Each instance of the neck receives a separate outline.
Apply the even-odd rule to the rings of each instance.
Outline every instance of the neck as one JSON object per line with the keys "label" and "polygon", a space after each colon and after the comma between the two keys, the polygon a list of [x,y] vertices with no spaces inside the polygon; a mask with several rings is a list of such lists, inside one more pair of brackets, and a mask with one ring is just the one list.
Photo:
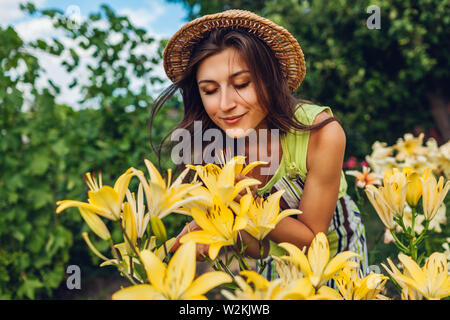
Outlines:
{"label": "neck", "polygon": [[253,144],[251,138],[247,139],[246,138],[245,149],[246,162],[249,163],[255,161],[264,161],[268,164],[261,165],[256,168],[260,176],[269,175],[273,175],[278,167],[282,156],[281,140],[279,135],[275,134],[280,131],[271,131],[266,124],[265,126],[259,126],[255,130],[255,134],[253,138]]}

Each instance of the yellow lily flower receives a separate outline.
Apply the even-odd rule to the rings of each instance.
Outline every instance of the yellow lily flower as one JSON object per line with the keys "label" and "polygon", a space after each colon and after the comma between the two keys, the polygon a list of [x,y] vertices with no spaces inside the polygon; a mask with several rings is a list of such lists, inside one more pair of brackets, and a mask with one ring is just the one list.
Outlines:
{"label": "yellow lily flower", "polygon": [[58,206],[56,210],[57,214],[70,207],[82,207],[111,220],[116,221],[120,219],[122,204],[130,181],[134,174],[129,168],[125,173],[121,175],[115,183],[113,188],[109,186],[103,186],[101,180],[101,174],[99,179],[99,183],[91,177],[90,173],[86,173],[86,182],[90,190],[88,193],[88,203],[70,200],[63,200],[56,203]]}
{"label": "yellow lily flower", "polygon": [[130,208],[133,214],[134,219],[137,238],[142,238],[145,232],[148,225],[150,218],[150,213],[145,214],[145,210],[143,190],[142,184],[139,184],[137,196],[136,200],[135,194],[127,190],[126,195],[127,200],[130,206]]}
{"label": "yellow lily flower", "polygon": [[334,278],[338,289],[345,300],[383,300],[388,299],[380,293],[383,289],[386,282],[389,278],[380,274],[371,273],[365,277],[360,276],[355,269],[347,268],[343,268]]}
{"label": "yellow lily flower", "polygon": [[422,294],[419,292],[413,287],[399,280],[398,276],[409,276],[408,270],[404,269],[403,275],[402,273],[389,258],[387,258],[387,262],[388,262],[390,268],[388,268],[385,264],[381,263],[383,267],[388,273],[397,283],[401,288],[401,299],[404,300],[422,300],[423,298]]}
{"label": "yellow lily flower", "polygon": [[200,183],[196,184],[186,183],[183,184],[182,181],[189,171],[187,167],[172,184],[171,182],[172,176],[172,170],[168,169],[168,179],[167,184],[154,165],[149,160],[145,159],[144,161],[148,170],[151,179],[147,181],[142,171],[131,168],[132,172],[138,177],[143,187],[147,202],[147,206],[151,215],[156,215],[161,219],[162,219],[171,213],[189,214],[189,211],[183,208],[184,205],[197,201],[205,201],[206,199],[202,196],[190,196],[189,193],[199,187]]}
{"label": "yellow lily flower", "polygon": [[220,271],[208,272],[203,274],[194,280],[195,275],[196,263],[195,255],[196,245],[194,242],[188,242],[183,245],[177,250],[167,266],[153,253],[148,250],[142,250],[141,256],[150,284],[141,284],[125,288],[113,294],[112,299],[117,300],[140,300],[144,299],[157,300],[193,300],[206,299],[204,294],[215,287],[232,281],[232,276]]}
{"label": "yellow lily flower", "polygon": [[396,225],[394,221],[394,217],[392,211],[388,205],[386,200],[384,197],[384,188],[382,187],[377,188],[373,185],[369,185],[365,188],[365,192],[367,197],[377,213],[379,217],[383,223],[389,230],[393,230]]}
{"label": "yellow lily flower", "polygon": [[403,138],[399,138],[394,146],[394,147],[398,152],[396,156],[396,161],[403,161],[408,158],[411,157],[423,154],[426,152],[426,148],[423,146],[423,142],[424,134],[422,133],[417,137],[410,133],[406,133]]}
{"label": "yellow lily flower", "polygon": [[[314,290],[308,278],[298,279],[290,283],[285,283],[280,279],[269,281],[255,271],[241,271],[240,276],[236,276],[235,280],[239,287],[234,293],[224,290],[221,291],[222,295],[229,300],[305,300],[314,294]],[[241,276],[245,276],[247,280],[246,282]],[[253,283],[253,286],[252,286],[248,283]]]}
{"label": "yellow lily flower", "polygon": [[[276,256],[271,256],[275,261],[275,266],[277,273],[282,280],[284,284],[289,284],[295,282],[300,279],[306,279],[310,286],[314,289],[309,278],[305,278],[299,266],[288,261],[285,261]],[[342,300],[342,296],[335,290],[329,287],[323,285],[314,293],[309,293],[309,296],[303,294],[307,300]],[[303,283],[303,287],[305,290],[305,283]]]}
{"label": "yellow lily flower", "polygon": [[425,219],[429,221],[432,220],[438,211],[446,196],[450,188],[450,181],[447,181],[444,186],[444,177],[440,177],[438,183],[433,175],[429,174],[429,176],[421,177],[422,191],[423,189],[422,200],[423,208]]}
{"label": "yellow lily flower", "polygon": [[313,286],[317,291],[323,284],[334,276],[340,270],[345,267],[358,267],[358,262],[348,260],[355,257],[359,257],[359,255],[354,252],[348,251],[342,252],[338,254],[330,260],[329,257],[329,253],[330,253],[328,240],[324,233],[320,232],[315,237],[308,250],[308,255],[306,256],[299,248],[292,244],[285,242],[279,244],[279,246],[286,250],[289,254],[289,256],[282,256],[281,259],[292,263],[298,266],[305,277],[309,278]]}
{"label": "yellow lily flower", "polygon": [[306,300],[343,300],[342,296],[335,290],[334,289],[324,285],[322,285],[316,292],[316,294],[312,295]]}
{"label": "yellow lily flower", "polygon": [[443,254],[435,251],[427,260],[423,268],[420,268],[415,261],[408,256],[401,253],[397,256],[409,274],[406,275],[398,273],[393,273],[393,277],[397,282],[401,282],[413,288],[426,298],[430,300],[438,300],[450,296],[450,278],[448,274],[448,266],[446,256]]}
{"label": "yellow lily flower", "polygon": [[406,195],[407,181],[405,175],[396,168],[394,168],[392,172],[390,171],[386,171],[383,181],[384,188],[383,190],[385,200],[387,204],[393,212],[394,216],[401,218],[403,215],[404,208],[406,203]]}
{"label": "yellow lily flower", "polygon": [[265,238],[269,232],[271,232],[280,221],[287,216],[292,215],[297,215],[302,213],[302,211],[295,209],[288,209],[280,212],[279,202],[281,197],[285,190],[280,190],[271,195],[265,200],[261,199],[255,200],[252,195],[248,193],[241,198],[242,201],[248,209],[246,211],[249,219],[245,230],[257,240],[261,240]]}
{"label": "yellow lily flower", "polygon": [[230,206],[233,210],[237,210],[239,206],[233,199],[243,190],[251,186],[262,184],[259,180],[251,178],[244,179],[235,184],[235,178],[237,174],[246,175],[254,168],[259,165],[267,163],[262,161],[255,161],[244,167],[245,160],[245,156],[236,156],[227,162],[223,159],[224,164],[222,168],[212,163],[204,165],[187,165],[185,166],[195,171],[197,176],[201,179],[210,195],[209,198],[211,203],[214,195],[218,195],[221,200],[226,206]]}
{"label": "yellow lily flower", "polygon": [[[413,208],[416,207],[419,200],[422,195],[422,188],[419,174],[416,171],[409,167],[404,167],[403,172],[405,175],[408,183],[406,189],[406,200],[409,206]],[[424,176],[431,171],[430,168],[424,172]]]}
{"label": "yellow lily flower", "polygon": [[[130,203],[126,202],[124,203],[122,224],[125,231],[126,235],[133,246],[136,247],[137,238],[137,233],[135,217],[132,211]],[[124,239],[126,244],[129,245],[128,240]],[[131,246],[129,249],[132,250]],[[125,234],[124,237],[125,238]]]}
{"label": "yellow lily flower", "polygon": [[83,207],[78,207],[80,214],[84,220],[88,225],[92,231],[102,239],[108,241],[111,237],[111,235],[108,229],[105,224],[98,215],[88,209],[87,209]]}
{"label": "yellow lily flower", "polygon": [[205,244],[209,244],[209,257],[214,260],[223,246],[232,245],[236,244],[237,240],[238,231],[245,228],[248,220],[244,203],[241,198],[241,205],[243,209],[240,210],[240,214],[235,216],[231,210],[222,202],[217,194],[213,198],[213,206],[206,210],[202,210],[195,208],[191,208],[191,214],[193,218],[202,229],[203,230],[189,232],[180,239],[181,244],[192,240],[199,243]]}
{"label": "yellow lily flower", "polygon": [[279,278],[283,280],[283,282],[288,283],[304,277],[304,276],[299,266],[288,261],[283,260],[276,256],[272,256],[272,258],[275,262],[275,267],[276,271],[279,276]]}
{"label": "yellow lily flower", "polygon": [[444,202],[439,208],[437,212],[433,218],[430,222],[428,228],[429,230],[433,230],[435,232],[440,233],[442,232],[441,223],[444,227],[447,223],[447,220],[446,207]]}

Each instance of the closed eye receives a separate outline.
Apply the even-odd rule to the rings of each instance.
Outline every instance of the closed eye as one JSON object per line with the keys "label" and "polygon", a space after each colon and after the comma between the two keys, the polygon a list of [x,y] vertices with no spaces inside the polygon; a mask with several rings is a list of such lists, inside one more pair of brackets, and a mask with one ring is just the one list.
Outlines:
{"label": "closed eye", "polygon": [[[240,85],[234,86],[238,89],[243,89],[249,85],[250,81],[245,83],[244,83]],[[205,95],[209,95],[214,93],[218,90],[216,89],[209,91],[203,91]]]}
{"label": "closed eye", "polygon": [[250,82],[247,82],[239,85],[235,85],[235,88],[240,89],[242,89],[248,86]]}
{"label": "closed eye", "polygon": [[218,90],[216,89],[208,91],[205,90],[203,91],[205,95],[210,95],[216,92]]}

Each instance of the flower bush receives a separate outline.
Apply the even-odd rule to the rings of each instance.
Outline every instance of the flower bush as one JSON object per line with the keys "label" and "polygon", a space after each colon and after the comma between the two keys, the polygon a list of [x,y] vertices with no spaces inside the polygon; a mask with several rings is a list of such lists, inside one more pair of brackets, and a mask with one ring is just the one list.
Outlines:
{"label": "flower bush", "polygon": [[[448,228],[446,228],[448,202],[445,202],[450,186],[448,179],[450,167],[450,159],[448,151],[450,142],[438,147],[435,140],[431,137],[423,146],[423,133],[416,137],[409,133],[398,139],[395,145],[388,147],[386,143],[377,141],[372,146],[373,152],[365,158],[370,167],[364,167],[363,173],[352,169],[345,173],[356,177],[355,190],[362,203],[367,198],[385,227],[385,243],[393,242],[400,252],[398,259],[405,272],[401,273],[388,257],[390,269],[382,263],[394,285],[398,288],[401,299],[440,299],[449,295],[448,265],[450,260],[448,254]],[[446,249],[444,253],[435,252],[431,250],[430,238],[439,243],[438,250]],[[362,197],[358,189],[365,191]]]}
{"label": "flower bush", "polygon": [[[421,246],[428,235],[434,219],[438,216],[450,186],[442,176],[437,180],[433,173],[438,166],[421,170],[404,165],[401,170],[397,167],[385,172],[382,179],[369,177],[369,168],[357,177],[361,182],[366,178],[368,182],[358,184],[372,205],[389,232],[399,250],[400,269],[388,258],[388,267],[382,263],[387,275],[359,269],[356,252],[344,251],[331,258],[326,234],[318,233],[306,252],[290,243],[278,243],[280,255],[271,251],[279,278],[270,282],[262,276],[266,263],[263,254],[262,241],[281,219],[289,215],[303,213],[294,209],[280,211],[279,203],[283,190],[265,199],[254,199],[249,187],[261,183],[253,178],[238,180],[235,175],[245,175],[262,162],[256,162],[245,165],[245,156],[236,156],[226,161],[222,156],[222,165],[188,166],[172,183],[172,173],[169,168],[166,180],[149,160],[145,160],[149,177],[132,167],[120,176],[112,187],[103,185],[100,173],[97,181],[95,174],[86,173],[86,181],[89,187],[87,202],[68,200],[57,201],[57,214],[70,207],[76,207],[94,234],[109,243],[112,257],[107,257],[96,249],[85,232],[83,236],[89,248],[104,261],[100,266],[113,265],[132,285],[113,294],[113,299],[205,299],[210,290],[222,286],[220,292],[226,299],[338,299],[353,300],[389,299],[385,286],[388,280],[398,288],[401,299],[440,299],[450,296],[450,279],[448,275],[447,257],[444,253],[434,252],[427,258]],[[177,239],[167,235],[163,220],[172,213],[190,216],[202,229],[186,233],[180,240],[181,246],[173,253],[171,249]],[[196,243],[210,245],[206,258],[214,271],[196,276]],[[259,259],[247,257],[241,234],[244,229],[259,241],[261,255]],[[103,219],[111,220],[119,226],[123,234],[123,243],[114,243]],[[139,182],[137,196],[129,190],[130,180],[137,177]],[[398,159],[410,164],[406,146]],[[183,183],[190,169],[196,174],[191,181]],[[230,264],[236,259],[240,272],[231,271]],[[330,280],[334,280],[337,290],[328,285]],[[416,227],[418,221],[425,224],[419,231]],[[376,164],[381,166],[381,159],[378,155]],[[243,193],[238,202],[236,195]],[[252,260],[256,268],[250,267]],[[368,156],[368,163],[374,159]]]}

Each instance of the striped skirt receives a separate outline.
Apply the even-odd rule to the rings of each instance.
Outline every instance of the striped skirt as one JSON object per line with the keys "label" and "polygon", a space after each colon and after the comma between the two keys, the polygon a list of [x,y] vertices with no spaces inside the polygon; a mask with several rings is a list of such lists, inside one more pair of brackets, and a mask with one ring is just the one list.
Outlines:
{"label": "striped skirt", "polygon": [[[360,211],[348,194],[346,194],[338,199],[335,211],[328,230],[327,234],[330,250],[330,259],[337,254],[344,251],[352,251],[358,253],[361,259],[354,258],[359,262],[363,276],[368,273],[368,258],[365,231],[364,225],[362,223]],[[298,175],[294,178],[290,178],[285,176],[275,183],[271,191],[273,193],[281,189],[286,190],[280,200],[280,209],[283,210],[291,208],[299,208],[299,206],[305,182]],[[270,257],[268,257],[266,267],[262,274],[270,281],[279,277],[275,267],[275,261]],[[334,281],[330,280],[326,285],[336,289]],[[269,196],[266,193],[264,197]]]}

